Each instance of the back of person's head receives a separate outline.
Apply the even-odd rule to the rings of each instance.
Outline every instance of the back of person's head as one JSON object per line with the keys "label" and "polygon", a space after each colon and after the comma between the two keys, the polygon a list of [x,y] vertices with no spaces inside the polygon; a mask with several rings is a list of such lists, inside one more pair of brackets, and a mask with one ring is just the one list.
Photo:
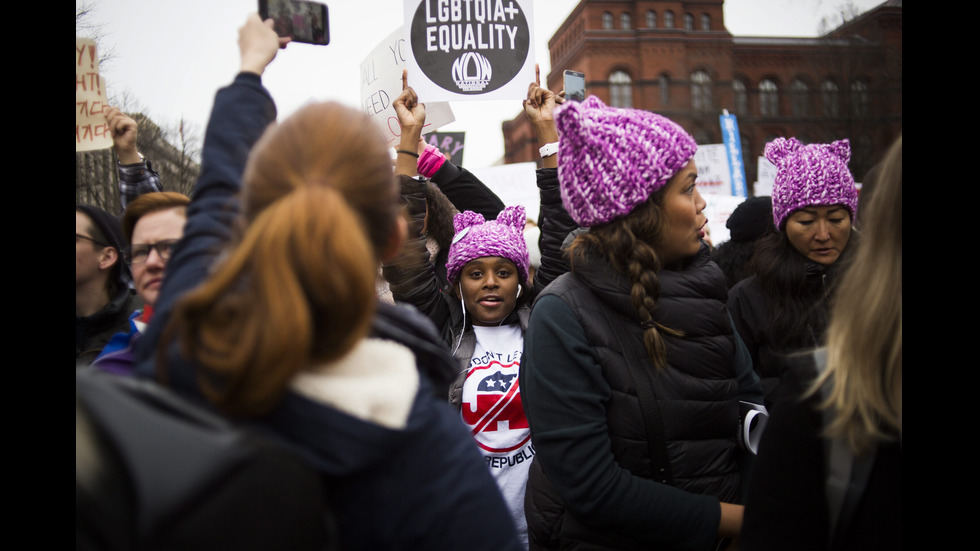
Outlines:
{"label": "back of person's head", "polygon": [[128,204],[123,214],[122,227],[126,242],[132,244],[133,231],[138,221],[143,217],[154,212],[170,209],[179,209],[182,214],[186,212],[186,207],[190,202],[190,198],[179,192],[153,192],[141,195]]}
{"label": "back of person's head", "polygon": [[667,220],[662,209],[664,189],[692,160],[697,148],[695,140],[680,126],[666,117],[644,110],[611,108],[591,95],[583,103],[565,102],[555,114],[559,138],[559,182],[563,204],[575,222],[591,228],[577,237],[570,250],[572,271],[590,250],[599,253],[632,282],[631,301],[645,327],[644,342],[649,355],[658,367],[666,365],[666,345],[660,333],[677,334],[653,321],[653,312],[661,289],[657,273],[663,266],[663,259],[659,252],[667,231]]}
{"label": "back of person's head", "polygon": [[130,278],[130,273],[122,259],[122,253],[125,243],[119,219],[100,208],[93,205],[81,204],[76,206],[76,212],[84,215],[88,223],[87,231],[94,240],[93,245],[97,247],[110,247],[115,250],[116,261],[112,264],[106,283],[106,288],[112,294],[122,287],[128,285]]}
{"label": "back of person's head", "polygon": [[829,426],[828,435],[843,437],[855,452],[867,451],[876,441],[901,437],[902,431],[902,187],[902,136],[890,148],[882,164],[863,226],[863,238],[857,249],[854,261],[842,278],[832,309],[827,342],[827,369],[814,390],[827,378],[832,382],[832,393],[824,406],[833,409],[835,421]]}
{"label": "back of person's head", "polygon": [[227,413],[240,416],[259,416],[277,405],[291,379],[300,370],[344,356],[368,333],[375,308],[375,277],[380,260],[396,244],[400,207],[397,189],[386,144],[364,113],[333,102],[308,105],[281,123],[271,125],[251,151],[244,174],[242,236],[209,279],[182,299],[170,323],[180,342],[182,352],[204,367],[200,380],[206,396]]}

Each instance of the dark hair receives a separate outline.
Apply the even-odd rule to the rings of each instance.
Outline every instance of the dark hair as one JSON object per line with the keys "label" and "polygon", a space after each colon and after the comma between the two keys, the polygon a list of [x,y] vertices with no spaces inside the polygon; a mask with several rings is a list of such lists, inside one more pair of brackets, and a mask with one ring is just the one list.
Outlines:
{"label": "dark hair", "polygon": [[827,326],[830,301],[838,279],[847,264],[859,238],[858,233],[852,229],[848,242],[841,255],[833,264],[826,266],[810,262],[791,244],[785,229],[763,237],[756,242],[755,253],[750,262],[750,269],[757,279],[769,312],[768,326],[774,348],[785,350],[814,347],[820,344]]}
{"label": "dark hair", "polygon": [[749,264],[755,250],[755,241],[740,241],[728,240],[711,251],[712,260],[716,262],[725,274],[727,288],[731,289],[735,284],[751,275]]}
{"label": "dark hair", "polygon": [[664,191],[669,186],[664,186],[627,215],[607,223],[591,227],[589,231],[579,234],[572,243],[569,249],[570,268],[574,273],[577,263],[584,261],[590,251],[601,255],[619,272],[627,277],[631,284],[631,304],[638,314],[640,322],[644,329],[643,338],[647,353],[657,368],[665,368],[667,351],[663,333],[677,337],[682,333],[656,323],[653,318],[653,312],[661,290],[658,272],[664,267],[657,249],[666,231],[666,219],[660,206]]}
{"label": "dark hair", "polygon": [[86,216],[89,222],[88,229],[94,239],[115,249],[117,260],[112,266],[106,282],[106,291],[113,297],[122,287],[127,286],[131,278],[128,265],[122,259],[122,249],[124,245],[122,231],[119,219],[115,216],[96,206],[87,204],[76,204],[76,211]]}

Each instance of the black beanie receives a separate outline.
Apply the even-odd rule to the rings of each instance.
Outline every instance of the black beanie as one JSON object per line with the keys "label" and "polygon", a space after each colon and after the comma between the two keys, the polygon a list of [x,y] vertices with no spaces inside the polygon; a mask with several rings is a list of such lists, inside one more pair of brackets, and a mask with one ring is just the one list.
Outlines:
{"label": "black beanie", "polygon": [[752,197],[741,203],[727,220],[726,226],[730,231],[732,241],[738,242],[753,241],[764,234],[769,229],[773,229],[772,216],[772,201],[770,196],[758,196]]}
{"label": "black beanie", "polygon": [[112,278],[121,285],[126,286],[131,279],[129,269],[122,257],[122,251],[126,244],[119,219],[100,208],[93,205],[83,204],[76,205],[76,210],[86,215],[98,229],[105,238],[108,245],[116,249],[118,253],[118,261],[113,267]]}

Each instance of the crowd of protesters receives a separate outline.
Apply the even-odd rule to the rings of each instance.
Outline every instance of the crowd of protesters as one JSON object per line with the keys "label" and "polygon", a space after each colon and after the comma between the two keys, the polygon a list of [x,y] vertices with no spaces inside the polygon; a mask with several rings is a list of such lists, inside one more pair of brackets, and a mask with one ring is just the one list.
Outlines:
{"label": "crowd of protesters", "polygon": [[[240,72],[216,97],[202,148],[202,172],[191,197],[163,190],[157,174],[136,149],[137,123],[116,108],[105,111],[119,163],[123,219],[88,205],[76,205],[76,369],[147,381],[299,452],[320,477],[336,549],[901,549],[902,336],[901,137],[875,171],[874,192],[858,227],[858,191],[848,167],[850,143],[804,144],[794,138],[776,138],[764,151],[777,170],[772,196],[749,198],[730,217],[731,240],[714,249],[706,239],[705,199],[697,190],[696,142],[684,128],[655,112],[607,107],[594,95],[575,103],[533,81],[522,106],[541,147],[542,167],[526,178],[540,189],[540,213],[506,205],[477,178],[424,141],[425,106],[403,73],[403,93],[393,102],[402,134],[393,154],[363,112],[335,103],[311,103],[280,121],[261,76],[289,42],[253,13],[239,31]],[[536,221],[531,248],[524,233],[529,214]]]}

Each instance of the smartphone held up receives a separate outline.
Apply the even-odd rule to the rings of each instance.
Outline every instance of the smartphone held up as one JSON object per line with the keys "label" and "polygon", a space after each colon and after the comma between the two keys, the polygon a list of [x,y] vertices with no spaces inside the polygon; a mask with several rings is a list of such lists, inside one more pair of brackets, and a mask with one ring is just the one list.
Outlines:
{"label": "smartphone held up", "polygon": [[320,2],[304,0],[258,0],[259,15],[264,20],[271,18],[274,22],[274,28],[279,37],[290,37],[292,41],[318,45],[328,45],[330,39],[327,9],[326,5]]}
{"label": "smartphone held up", "polygon": [[563,73],[564,81],[565,99],[578,102],[584,101],[585,97],[585,80],[584,73],[570,70],[565,70]]}

